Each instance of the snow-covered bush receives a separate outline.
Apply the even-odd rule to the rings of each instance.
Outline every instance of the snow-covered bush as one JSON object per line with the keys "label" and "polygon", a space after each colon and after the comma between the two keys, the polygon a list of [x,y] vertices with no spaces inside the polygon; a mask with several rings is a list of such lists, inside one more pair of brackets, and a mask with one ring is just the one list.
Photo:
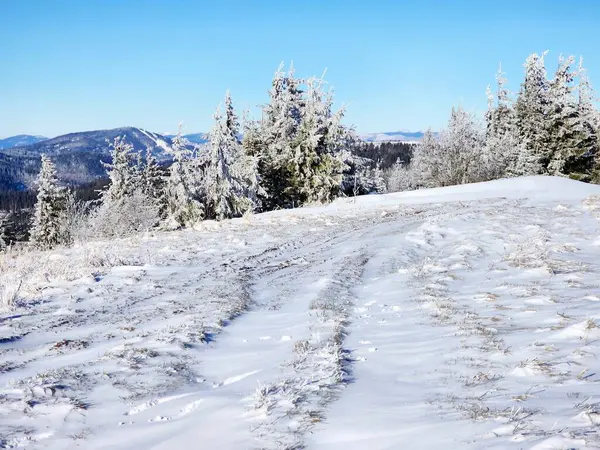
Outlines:
{"label": "snow-covered bush", "polygon": [[89,231],[91,235],[99,238],[106,237],[122,237],[149,230],[157,226],[160,219],[159,214],[159,206],[155,200],[145,195],[141,192],[136,192],[113,201],[108,204],[102,204],[96,210],[91,213],[89,220]]}
{"label": "snow-covered bush", "polygon": [[396,162],[393,166],[386,171],[384,175],[388,193],[407,191],[415,189],[415,182],[413,178],[413,172],[409,165],[405,165],[400,162]]}

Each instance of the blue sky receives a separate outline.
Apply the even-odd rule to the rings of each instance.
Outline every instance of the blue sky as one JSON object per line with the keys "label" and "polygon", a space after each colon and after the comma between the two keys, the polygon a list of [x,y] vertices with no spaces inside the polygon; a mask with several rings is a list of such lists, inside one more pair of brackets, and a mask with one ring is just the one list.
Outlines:
{"label": "blue sky", "polygon": [[547,69],[554,70],[559,53],[583,55],[593,84],[600,92],[600,1],[584,0],[570,4],[558,1],[400,1],[304,0],[300,2],[277,1],[89,0],[1,0],[0,11],[0,137],[21,133],[53,136],[69,132],[133,125],[159,132],[174,131],[181,120],[187,132],[208,131],[214,110],[229,88],[237,108],[253,108],[266,101],[272,75],[280,62],[293,60],[298,76],[319,75],[327,68],[327,79],[336,91],[337,101],[348,105],[347,122],[355,125],[360,132],[439,128],[444,125],[453,104],[481,114],[486,106],[485,87],[492,82],[500,61],[515,92],[522,78],[522,63],[528,54],[549,49]]}

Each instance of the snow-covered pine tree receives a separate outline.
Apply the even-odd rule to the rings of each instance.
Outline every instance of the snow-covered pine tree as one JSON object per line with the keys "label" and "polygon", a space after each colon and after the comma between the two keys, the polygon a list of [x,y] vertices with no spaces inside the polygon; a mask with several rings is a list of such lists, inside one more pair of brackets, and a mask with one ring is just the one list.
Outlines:
{"label": "snow-covered pine tree", "polygon": [[195,165],[192,156],[192,152],[186,147],[180,126],[178,134],[173,140],[172,144],[168,152],[174,160],[169,168],[169,173],[165,183],[164,191],[166,211],[166,225],[171,228],[178,228],[184,226],[190,226],[199,221],[204,217],[204,207],[199,200],[199,192],[200,172]]}
{"label": "snow-covered pine tree", "polygon": [[574,56],[565,58],[560,54],[558,67],[554,76],[550,82],[548,94],[549,104],[546,120],[547,134],[547,149],[549,160],[547,171],[552,175],[564,175],[567,160],[577,157],[581,128],[576,100],[573,94],[573,83],[575,76],[571,68],[574,61]]}
{"label": "snow-covered pine tree", "polygon": [[525,64],[525,79],[521,87],[515,106],[515,112],[518,134],[522,154],[518,156],[519,163],[515,170],[519,174],[528,175],[546,172],[550,157],[547,145],[548,141],[546,119],[549,107],[549,83],[546,77],[546,71],[544,61],[547,51],[539,55],[534,53],[527,58]]}
{"label": "snow-covered pine tree", "polygon": [[519,149],[515,115],[510,99],[510,93],[506,87],[507,80],[501,66],[496,76],[497,88],[495,96],[489,87],[487,91],[488,103],[488,109],[485,115],[486,125],[486,134],[482,157],[481,179],[494,179],[506,176],[515,176],[516,164],[518,157]]}
{"label": "snow-covered pine tree", "polygon": [[473,116],[460,107],[452,109],[447,129],[440,133],[439,139],[435,137],[431,131],[426,132],[421,141],[414,151],[411,167],[416,185],[420,187],[438,187],[455,185],[474,182],[481,179],[480,169],[482,161],[484,134],[475,121]]}
{"label": "snow-covered pine tree", "polygon": [[103,205],[107,205],[112,202],[117,202],[125,197],[134,193],[139,186],[139,171],[136,164],[134,164],[137,157],[133,152],[133,146],[125,141],[124,137],[116,137],[114,141],[110,146],[111,163],[102,163],[106,170],[109,179],[109,183],[106,189],[101,193],[101,197]]}
{"label": "snow-covered pine tree", "polygon": [[424,134],[421,140],[415,148],[410,165],[410,169],[412,173],[412,178],[416,188],[422,187],[426,188],[442,186],[444,182],[442,178],[442,173],[440,163],[444,158],[444,150],[440,142],[429,128]]}
{"label": "snow-covered pine tree", "polygon": [[278,208],[292,206],[294,200],[290,196],[292,191],[290,186],[292,175],[290,171],[290,164],[294,157],[293,143],[296,139],[300,128],[305,103],[301,86],[305,81],[297,78],[292,64],[287,73],[283,72],[284,67],[283,62],[275,73],[269,93],[270,101],[263,109],[263,116],[261,121],[260,132],[254,134],[253,146],[248,145],[250,140],[246,141],[247,154],[258,157],[258,170],[264,194],[260,197],[264,208],[268,210]]}
{"label": "snow-covered pine tree", "polygon": [[307,92],[298,133],[292,144],[293,152],[293,158],[288,167],[291,177],[291,182],[286,191],[292,200],[294,206],[315,202],[319,203],[330,202],[340,193],[343,172],[345,168],[342,152],[351,132],[341,124],[344,113],[343,108],[336,113],[332,112],[333,96],[331,92],[324,92],[324,79],[310,78],[307,82]]}
{"label": "snow-covered pine tree", "polygon": [[62,244],[62,226],[66,209],[66,201],[65,190],[58,183],[55,166],[48,156],[42,154],[41,159],[41,169],[37,180],[38,188],[37,199],[34,211],[32,227],[30,233],[30,241],[33,246],[39,249],[50,249],[57,245]]}
{"label": "snow-covered pine tree", "polygon": [[446,181],[447,185],[455,185],[473,182],[480,181],[480,169],[483,145],[484,140],[483,135],[472,114],[467,113],[461,106],[452,110],[447,130],[442,135],[442,141],[445,156],[443,162]]}
{"label": "snow-covered pine tree", "polygon": [[163,219],[166,209],[164,188],[165,182],[163,172],[152,152],[150,148],[146,148],[145,159],[141,173],[141,187],[143,194],[154,200],[159,205],[160,215]]}
{"label": "snow-covered pine tree", "polygon": [[410,165],[405,165],[398,159],[395,164],[385,172],[386,184],[386,191],[392,193],[413,190],[414,188],[413,172],[411,169]]}
{"label": "snow-covered pine tree", "polygon": [[258,179],[256,175],[256,163],[253,157],[246,155],[238,137],[240,124],[234,109],[229,90],[225,96],[225,111],[223,116],[219,107],[215,114],[215,123],[210,134],[210,150],[208,162],[203,175],[203,194],[206,218],[220,220],[237,217],[255,209],[257,201],[256,192]]}
{"label": "snow-covered pine tree", "polygon": [[111,146],[111,163],[103,163],[106,169],[109,180],[108,186],[101,193],[100,197],[101,203],[99,208],[92,213],[90,220],[91,228],[96,235],[103,237],[119,237],[150,229],[156,225],[159,219],[158,206],[154,199],[145,194],[143,183],[143,165],[141,152],[133,153],[133,146],[125,141],[123,137],[117,137]]}
{"label": "snow-covered pine tree", "polygon": [[7,234],[8,224],[9,226],[8,219],[8,215],[4,215],[0,220],[0,251],[2,251],[9,247],[9,239]]}
{"label": "snow-covered pine tree", "polygon": [[375,168],[372,171],[372,175],[371,175],[373,187],[373,191],[378,194],[383,194],[387,193],[387,188],[383,172],[380,167],[379,163],[377,163]]}
{"label": "snow-covered pine tree", "polygon": [[[588,179],[587,175],[584,179],[600,184],[600,114],[594,105],[594,92],[587,75],[587,71],[583,66],[583,58],[580,58],[577,74],[579,82],[578,89],[577,107],[581,124],[582,139],[580,149],[583,152],[580,159],[581,167],[572,168],[574,172],[583,172],[591,174]],[[569,165],[567,169],[572,169]]]}

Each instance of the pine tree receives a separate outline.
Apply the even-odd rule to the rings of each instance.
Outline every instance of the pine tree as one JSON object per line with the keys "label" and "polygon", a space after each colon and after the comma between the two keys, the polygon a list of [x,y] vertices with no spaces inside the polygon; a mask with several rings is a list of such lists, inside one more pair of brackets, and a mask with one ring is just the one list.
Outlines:
{"label": "pine tree", "polygon": [[249,155],[258,157],[258,167],[263,193],[261,200],[266,209],[272,209],[292,206],[295,200],[290,197],[292,190],[290,185],[293,175],[290,171],[290,164],[294,157],[293,144],[296,140],[300,129],[304,107],[303,91],[301,87],[305,80],[295,78],[295,72],[292,65],[287,73],[283,72],[283,62],[275,73],[269,94],[270,100],[268,104],[264,106],[260,132],[254,134],[254,145],[250,146],[246,143]]}
{"label": "pine tree", "polygon": [[580,150],[579,167],[573,167],[568,161],[566,169],[571,169],[579,174],[583,172],[590,175],[579,176],[586,181],[592,181],[600,184],[600,115],[598,110],[594,106],[594,92],[587,75],[587,71],[583,66],[583,58],[580,58],[577,75],[579,79],[578,89],[577,108],[580,120],[581,140],[579,148]]}
{"label": "pine tree", "polygon": [[204,208],[202,204],[199,200],[199,188],[200,182],[199,175],[200,171],[196,166],[195,162],[192,158],[192,152],[186,148],[180,127],[178,134],[173,140],[171,148],[168,151],[172,157],[173,161],[169,169],[169,174],[166,180],[164,191],[166,211],[166,222],[169,227],[176,228],[183,226],[189,226],[201,220],[204,215]]}
{"label": "pine tree", "polygon": [[485,115],[486,127],[485,145],[483,149],[481,179],[494,179],[506,176],[515,176],[519,150],[515,113],[510,100],[510,93],[506,87],[507,80],[501,66],[496,76],[497,88],[495,96],[488,85],[487,91],[488,103],[488,109]]}
{"label": "pine tree", "polygon": [[341,123],[344,113],[343,109],[334,114],[332,110],[333,98],[332,93],[325,93],[323,89],[324,79],[311,78],[307,82],[307,93],[299,131],[292,144],[293,152],[293,157],[287,168],[291,175],[291,182],[286,191],[295,206],[315,202],[321,203],[333,200],[340,192],[343,172],[345,168],[342,157],[342,150],[350,137],[351,131],[345,128]]}
{"label": "pine tree", "polygon": [[441,163],[445,159],[444,150],[440,141],[436,138],[431,129],[428,129],[424,134],[421,140],[416,147],[414,151],[410,166],[416,188],[421,187],[427,188],[440,186],[444,185],[444,180],[442,176]]}
{"label": "pine tree", "polygon": [[516,168],[516,172],[527,175],[546,172],[550,157],[548,149],[548,139],[546,122],[549,106],[549,88],[544,61],[547,51],[539,55],[534,53],[528,57],[524,65],[525,69],[525,79],[521,87],[515,106],[515,112],[517,124],[518,137],[523,155],[519,155],[519,167]]}
{"label": "pine tree", "polygon": [[442,142],[444,149],[445,157],[443,162],[447,165],[445,171],[446,185],[453,185],[462,184],[479,181],[479,170],[481,162],[483,143],[483,137],[481,131],[475,122],[474,117],[460,107],[456,109],[453,108],[447,129],[442,135]]}
{"label": "pine tree", "polygon": [[255,160],[245,154],[238,136],[240,124],[234,110],[229,90],[225,97],[225,112],[222,116],[219,107],[215,114],[215,123],[210,136],[210,147],[209,160],[203,175],[203,190],[206,218],[220,220],[237,217],[255,209],[257,201],[256,196],[256,187],[257,181]]}
{"label": "pine tree", "polygon": [[561,54],[556,73],[551,81],[548,93],[549,105],[546,121],[547,132],[547,151],[549,156],[548,173],[552,175],[564,175],[565,165],[570,158],[576,157],[578,153],[580,120],[576,102],[572,92],[574,87],[572,85],[575,75],[570,68],[575,59],[571,56],[565,59]]}
{"label": "pine tree", "polygon": [[110,147],[111,163],[102,163],[107,172],[109,183],[106,190],[101,193],[102,203],[106,205],[112,202],[117,202],[125,197],[133,194],[139,186],[140,177],[139,172],[138,165],[134,163],[136,157],[133,153],[133,146],[125,141],[123,137],[117,137]]}
{"label": "pine tree", "polygon": [[383,174],[383,173],[378,162],[376,166],[372,171],[372,177],[373,191],[378,194],[384,194],[387,192],[387,188],[385,180]]}
{"label": "pine tree", "polygon": [[160,216],[163,217],[166,211],[166,206],[164,188],[165,181],[162,170],[152,152],[150,148],[146,149],[145,159],[141,173],[141,187],[143,194],[154,200],[160,206]]}
{"label": "pine tree", "polygon": [[66,198],[64,189],[59,186],[56,174],[56,169],[53,163],[46,155],[42,155],[41,160],[41,170],[38,177],[38,188],[37,201],[35,206],[33,222],[30,234],[30,241],[36,248],[43,249],[49,249],[62,243],[61,229],[66,209]]}
{"label": "pine tree", "polygon": [[430,130],[426,132],[421,141],[414,151],[411,167],[415,182],[418,187],[439,187],[455,185],[473,182],[481,180],[481,171],[484,137],[472,115],[460,108],[453,108],[448,124],[448,128],[436,138]]}
{"label": "pine tree", "polygon": [[5,250],[9,245],[9,239],[7,233],[8,225],[8,215],[6,215],[0,219],[0,251]]}

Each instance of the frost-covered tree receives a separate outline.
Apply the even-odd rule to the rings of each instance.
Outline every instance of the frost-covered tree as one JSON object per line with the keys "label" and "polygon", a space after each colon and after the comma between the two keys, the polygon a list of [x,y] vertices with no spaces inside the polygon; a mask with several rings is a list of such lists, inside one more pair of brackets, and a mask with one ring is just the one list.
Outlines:
{"label": "frost-covered tree", "polygon": [[215,114],[215,123],[210,134],[210,147],[208,161],[203,174],[203,194],[206,218],[220,220],[241,216],[245,213],[254,210],[257,204],[257,195],[258,183],[256,162],[254,157],[246,155],[239,139],[239,121],[234,109],[229,90],[225,97],[225,112],[221,115],[220,106]]}
{"label": "frost-covered tree", "polygon": [[192,225],[202,219],[204,215],[204,207],[199,199],[200,181],[200,171],[194,161],[192,152],[185,145],[180,127],[178,134],[174,139],[168,152],[171,156],[173,161],[169,168],[169,172],[165,182],[164,192],[166,212],[165,213],[167,226],[173,228]]}
{"label": "frost-covered tree", "polygon": [[506,87],[507,80],[501,66],[496,76],[497,88],[495,95],[489,87],[487,91],[488,103],[488,109],[485,115],[486,127],[485,143],[482,154],[481,179],[494,179],[506,176],[515,176],[518,156],[520,150],[515,117],[515,113],[510,100],[510,93]]}
{"label": "frost-covered tree", "polygon": [[8,214],[0,219],[0,251],[5,250],[9,245],[9,239],[7,234],[8,224],[9,226],[8,219]]}
{"label": "frost-covered tree", "polygon": [[455,185],[479,181],[481,177],[480,169],[482,161],[483,144],[484,140],[482,131],[475,121],[474,117],[459,107],[458,109],[453,108],[447,129],[437,138],[429,130],[424,136],[422,140],[416,148],[413,157],[412,168],[414,172],[415,181],[419,186],[428,187],[437,187]]}
{"label": "frost-covered tree", "polygon": [[573,83],[575,76],[571,68],[574,61],[572,56],[565,59],[561,54],[559,64],[554,77],[550,82],[548,94],[549,104],[546,118],[547,136],[547,151],[549,159],[547,170],[550,175],[563,175],[567,160],[575,156],[578,152],[580,126],[579,114],[576,101],[573,95]]}
{"label": "frost-covered tree", "polygon": [[372,178],[373,189],[375,193],[381,194],[385,194],[387,191],[387,187],[383,172],[378,163],[372,171],[371,180]]}
{"label": "frost-covered tree", "polygon": [[104,163],[109,181],[106,189],[101,192],[100,205],[90,216],[90,226],[93,233],[102,237],[118,237],[146,230],[155,226],[159,219],[159,208],[157,200],[145,193],[143,179],[144,167],[141,153],[133,154],[133,146],[125,141],[123,137],[117,137],[111,146],[111,163]]}
{"label": "frost-covered tree", "polygon": [[324,79],[311,78],[306,82],[307,89],[305,103],[302,113],[300,127],[297,135],[292,144],[293,156],[287,167],[291,175],[290,184],[286,191],[292,200],[294,206],[316,202],[320,203],[329,202],[340,194],[341,185],[343,172],[345,168],[342,151],[347,143],[351,131],[342,125],[341,121],[345,112],[343,108],[336,112],[333,111],[333,96],[331,92],[324,92]]}
{"label": "frost-covered tree", "polygon": [[141,182],[142,193],[155,201],[159,205],[161,218],[164,215],[166,206],[165,203],[165,195],[164,190],[165,178],[162,170],[156,159],[152,153],[151,149],[147,148],[145,155],[145,160],[140,174]]}
{"label": "frost-covered tree", "polygon": [[64,219],[66,208],[66,199],[65,190],[58,183],[55,165],[46,155],[42,155],[41,160],[41,170],[39,174],[37,182],[38,186],[37,201],[34,209],[33,222],[30,234],[30,241],[33,246],[40,249],[49,249],[55,246],[63,243],[63,237],[61,233],[61,225]]}
{"label": "frost-covered tree", "polygon": [[387,170],[385,174],[386,186],[386,191],[392,193],[412,190],[415,188],[414,173],[411,169],[410,165],[403,164],[399,159],[392,167]]}
{"label": "frost-covered tree", "polygon": [[550,154],[548,148],[547,123],[546,119],[550,105],[549,92],[550,86],[546,76],[546,70],[544,61],[547,51],[539,55],[534,53],[527,58],[525,64],[525,79],[521,87],[515,106],[515,111],[518,133],[518,137],[523,155],[519,155],[520,164],[516,171],[522,174],[532,174],[544,172],[550,160]]}
{"label": "frost-covered tree", "polygon": [[102,163],[107,172],[109,183],[106,189],[101,193],[102,203],[106,205],[111,202],[119,201],[126,196],[133,194],[139,188],[139,172],[138,165],[134,163],[138,161],[137,157],[133,152],[133,146],[125,141],[124,137],[117,137],[110,146],[111,163]]}
{"label": "frost-covered tree", "polygon": [[413,179],[415,183],[415,187],[434,187],[444,185],[445,181],[443,178],[441,165],[445,156],[443,147],[440,141],[429,128],[425,133],[413,152],[410,168],[413,174]]}
{"label": "frost-covered tree", "polygon": [[282,62],[274,76],[269,94],[269,103],[263,107],[262,116],[259,126],[255,126],[245,132],[251,131],[248,137],[243,140],[247,155],[258,157],[258,169],[262,191],[261,201],[265,210],[291,206],[294,200],[291,196],[290,181],[292,177],[290,162],[294,159],[293,145],[297,138],[302,120],[303,111],[305,107],[304,92],[302,88],[304,80],[296,78],[293,64],[289,69],[287,73],[283,71],[284,67]]}
{"label": "frost-covered tree", "polygon": [[[600,112],[594,107],[594,92],[588,77],[587,71],[583,66],[583,58],[580,58],[577,74],[579,80],[577,102],[577,108],[580,120],[580,124],[582,136],[580,147],[581,156],[579,159],[579,167],[572,168],[578,172],[586,172],[591,174],[589,180],[600,184]],[[570,164],[568,164],[567,169],[571,169]],[[579,177],[587,181],[586,177]]]}

